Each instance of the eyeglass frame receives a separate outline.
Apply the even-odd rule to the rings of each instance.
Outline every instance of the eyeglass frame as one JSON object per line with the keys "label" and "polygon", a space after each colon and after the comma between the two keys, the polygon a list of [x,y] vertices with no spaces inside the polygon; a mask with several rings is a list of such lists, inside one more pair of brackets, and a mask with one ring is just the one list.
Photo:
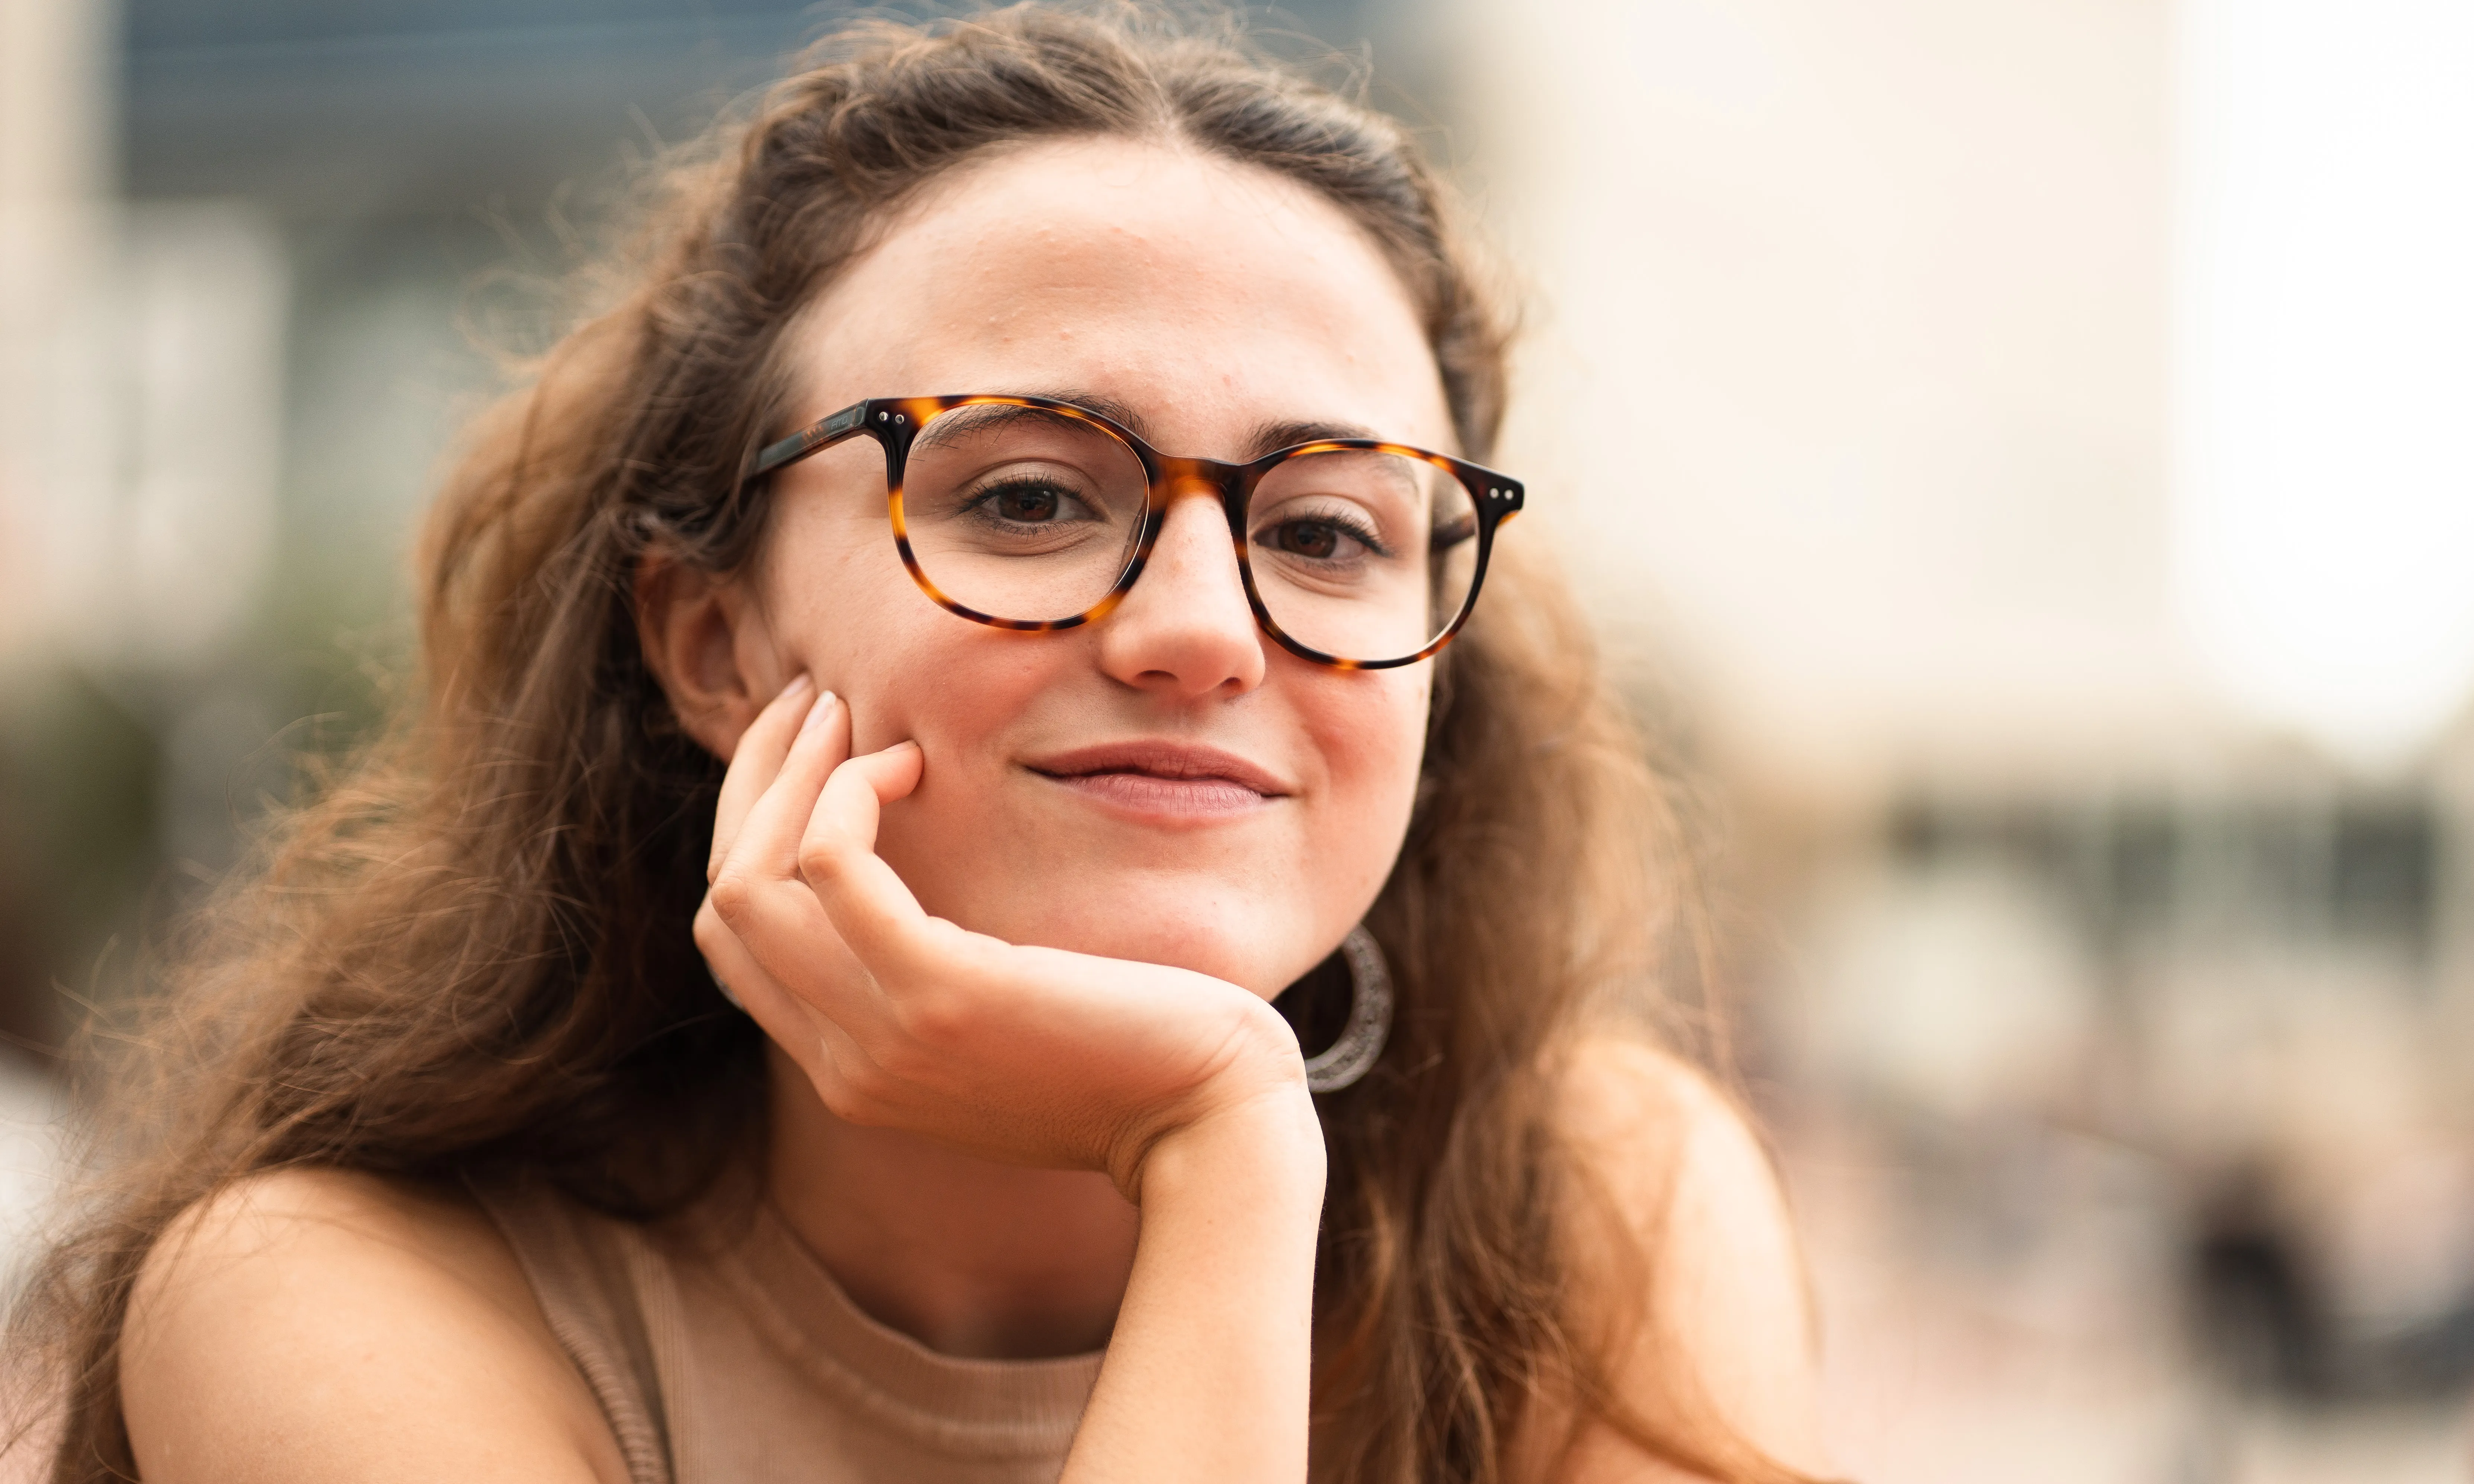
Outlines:
{"label": "eyeglass frame", "polygon": [[[1346,671],[1399,668],[1432,657],[1446,646],[1466,623],[1481,592],[1497,528],[1525,506],[1522,482],[1475,463],[1417,447],[1370,438],[1317,439],[1277,450],[1245,463],[1162,454],[1111,418],[1068,401],[1029,395],[969,394],[952,396],[872,399],[853,404],[750,452],[740,481],[742,487],[864,432],[878,442],[885,456],[888,513],[900,559],[919,590],[945,611],[988,626],[1017,632],[1056,632],[1099,621],[1120,605],[1147,565],[1176,493],[1199,481],[1218,490],[1231,535],[1246,597],[1259,627],[1283,648],[1303,659]],[[1106,593],[1091,606],[1069,618],[1034,620],[1001,618],[973,609],[945,595],[918,564],[909,538],[903,501],[907,459],[918,431],[938,415],[970,405],[1014,406],[1050,412],[1098,428],[1127,446],[1143,465],[1149,485],[1142,528],[1124,567]],[[1370,451],[1415,459],[1451,474],[1473,498],[1478,547],[1469,587],[1450,621],[1419,650],[1405,657],[1373,661],[1345,658],[1310,647],[1284,631],[1271,615],[1256,586],[1244,532],[1246,508],[1254,489],[1273,468],[1298,457],[1337,451]]]}

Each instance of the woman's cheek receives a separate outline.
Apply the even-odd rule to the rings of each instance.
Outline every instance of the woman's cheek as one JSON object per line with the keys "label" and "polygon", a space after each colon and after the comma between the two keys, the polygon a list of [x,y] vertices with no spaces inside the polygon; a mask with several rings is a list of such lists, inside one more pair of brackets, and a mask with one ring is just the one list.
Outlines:
{"label": "woman's cheek", "polygon": [[972,653],[980,634],[1004,637],[934,609],[905,577],[899,586],[863,580],[837,585],[837,594],[861,593],[861,598],[819,605],[801,627],[818,682],[839,693],[851,709],[854,752],[870,752],[911,740],[930,750],[931,766],[956,741],[992,730],[1007,705],[1000,673]]}
{"label": "woman's cheek", "polygon": [[975,763],[1002,751],[1016,726],[1060,681],[1059,667],[1043,654],[1040,638],[980,626],[932,609],[932,622],[889,626],[867,662],[875,669],[888,733],[879,746],[916,740],[927,752],[930,765]]}
{"label": "woman's cheek", "polygon": [[1011,770],[1007,748],[1020,721],[1058,681],[1023,637],[971,624],[935,612],[943,623],[925,626],[931,638],[891,628],[869,654],[852,658],[868,675],[867,691],[853,697],[854,750],[875,750],[909,740],[921,745],[927,766],[913,796],[887,808],[881,828],[879,852],[913,880],[913,888],[925,897],[968,896],[1005,839],[1007,788]]}
{"label": "woman's cheek", "polygon": [[1355,881],[1331,884],[1336,889],[1354,888],[1370,896],[1390,874],[1414,808],[1427,725],[1429,686],[1419,666],[1416,675],[1377,672],[1333,677],[1376,683],[1332,697],[1319,740],[1329,767],[1334,812],[1325,842],[1345,847],[1334,851],[1331,859],[1348,861]]}

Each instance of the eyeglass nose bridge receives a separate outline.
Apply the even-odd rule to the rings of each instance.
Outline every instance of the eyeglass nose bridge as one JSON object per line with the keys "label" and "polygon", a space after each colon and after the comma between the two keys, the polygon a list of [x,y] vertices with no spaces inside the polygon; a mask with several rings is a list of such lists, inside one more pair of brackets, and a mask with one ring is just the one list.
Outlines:
{"label": "eyeglass nose bridge", "polygon": [[1151,502],[1153,521],[1163,521],[1168,507],[1176,500],[1208,495],[1218,499],[1228,513],[1233,529],[1241,512],[1247,468],[1243,466],[1205,458],[1152,454]]}
{"label": "eyeglass nose bridge", "polygon": [[1147,467],[1150,484],[1145,531],[1140,538],[1138,551],[1123,585],[1129,587],[1149,562],[1152,551],[1165,529],[1167,517],[1175,504],[1187,499],[1211,498],[1221,505],[1236,553],[1242,580],[1250,599],[1252,596],[1251,573],[1247,572],[1243,545],[1244,506],[1248,491],[1249,467],[1201,457],[1166,455],[1140,445],[1135,445]]}
{"label": "eyeglass nose bridge", "polygon": [[1132,559],[1113,593],[1088,616],[1094,621],[1116,609],[1151,566],[1173,506],[1184,499],[1208,498],[1220,504],[1230,538],[1241,590],[1258,623],[1266,620],[1244,552],[1243,530],[1248,467],[1201,457],[1164,455],[1138,446],[1138,451],[1146,455],[1150,479],[1147,524]]}

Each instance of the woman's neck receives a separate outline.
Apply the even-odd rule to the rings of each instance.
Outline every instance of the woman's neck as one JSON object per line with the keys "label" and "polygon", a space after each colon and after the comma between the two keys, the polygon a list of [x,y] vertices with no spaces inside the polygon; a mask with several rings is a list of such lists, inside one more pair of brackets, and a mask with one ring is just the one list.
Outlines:
{"label": "woman's neck", "polygon": [[1106,1345],[1131,1270],[1138,1214],[1103,1174],[995,1164],[907,1133],[848,1124],[826,1109],[797,1068],[778,1048],[767,1047],[771,1082],[768,1192],[792,1229],[863,1312],[939,1352],[977,1358],[1031,1358],[1085,1352]]}

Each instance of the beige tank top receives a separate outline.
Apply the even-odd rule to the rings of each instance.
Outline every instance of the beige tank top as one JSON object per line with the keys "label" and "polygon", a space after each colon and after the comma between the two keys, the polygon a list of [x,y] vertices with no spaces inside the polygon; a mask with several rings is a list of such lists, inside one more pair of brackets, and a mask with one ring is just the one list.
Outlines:
{"label": "beige tank top", "polygon": [[625,1456],[630,1484],[947,1484],[1055,1481],[1099,1371],[1100,1354],[1030,1361],[969,1360],[940,1355],[864,1315],[764,1202],[723,1220],[710,1210],[656,1228],[598,1216],[546,1191],[479,1193],[527,1275],[554,1334],[594,1391]]}

